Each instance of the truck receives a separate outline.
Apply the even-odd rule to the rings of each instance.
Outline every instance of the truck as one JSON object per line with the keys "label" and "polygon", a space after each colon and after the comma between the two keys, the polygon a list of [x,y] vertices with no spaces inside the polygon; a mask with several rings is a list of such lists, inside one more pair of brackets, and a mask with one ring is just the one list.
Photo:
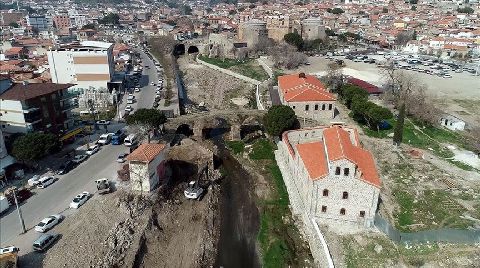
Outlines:
{"label": "truck", "polygon": [[5,196],[0,196],[0,214],[1,214],[5,211],[10,207],[10,204],[8,200]]}
{"label": "truck", "polygon": [[97,188],[99,194],[103,194],[110,193],[111,189],[111,186],[109,180],[105,178],[103,178],[95,181]]}

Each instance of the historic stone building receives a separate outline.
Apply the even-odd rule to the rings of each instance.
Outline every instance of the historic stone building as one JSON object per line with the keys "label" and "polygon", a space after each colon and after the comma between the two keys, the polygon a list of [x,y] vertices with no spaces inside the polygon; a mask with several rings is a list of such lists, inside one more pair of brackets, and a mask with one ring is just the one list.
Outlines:
{"label": "historic stone building", "polygon": [[275,154],[294,207],[309,216],[321,221],[322,219],[354,223],[367,227],[373,226],[374,218],[378,203],[381,183],[372,154],[361,147],[357,130],[346,126],[335,125],[328,127],[323,126],[307,129],[302,129],[285,132]]}
{"label": "historic stone building", "polygon": [[280,98],[281,104],[291,107],[295,112],[298,117],[302,117],[311,118],[316,120],[334,118],[336,105],[335,107],[336,98],[334,94],[330,93],[320,80],[319,80],[314,76],[301,73],[278,76],[278,93]]}
{"label": "historic stone building", "polygon": [[242,41],[246,42],[249,47],[253,47],[259,43],[263,40],[268,38],[268,34],[266,24],[265,22],[257,19],[253,19],[240,24],[238,32],[238,38]]}

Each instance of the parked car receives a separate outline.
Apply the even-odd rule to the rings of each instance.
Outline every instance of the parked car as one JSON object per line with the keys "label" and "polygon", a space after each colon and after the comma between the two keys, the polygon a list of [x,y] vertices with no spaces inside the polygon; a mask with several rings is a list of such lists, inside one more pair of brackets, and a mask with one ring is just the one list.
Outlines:
{"label": "parked car", "polygon": [[46,188],[47,187],[53,183],[55,182],[55,178],[52,176],[45,176],[47,177],[42,177],[39,181],[38,185],[37,183],[37,188],[42,189]]}
{"label": "parked car", "polygon": [[63,174],[67,174],[70,171],[75,168],[76,164],[75,162],[69,160],[61,165],[58,170],[58,174],[63,175]]}
{"label": "parked car", "polygon": [[55,214],[45,218],[41,221],[35,226],[35,231],[38,232],[45,232],[52,228],[60,222],[64,217],[64,216],[59,214]]}
{"label": "parked car", "polygon": [[96,122],[98,125],[109,125],[110,123],[110,121],[106,120],[100,120]]}
{"label": "parked car", "polygon": [[72,162],[77,163],[75,164],[79,164],[84,161],[88,158],[88,155],[82,154],[80,155],[75,155],[73,159],[72,158]]}
{"label": "parked car", "polygon": [[33,245],[33,249],[36,251],[44,251],[54,243],[59,237],[59,235],[57,234],[42,234],[38,239],[34,241]]}
{"label": "parked car", "polygon": [[99,150],[99,145],[96,144],[91,146],[87,149],[86,154],[90,156],[98,152]]}
{"label": "parked car", "polygon": [[128,153],[123,153],[118,156],[116,161],[120,163],[124,163],[126,160],[127,155],[128,157]]}
{"label": "parked car", "polygon": [[74,197],[74,198],[70,204],[70,206],[68,207],[77,209],[81,206],[89,199],[90,195],[90,193],[85,191]]}
{"label": "parked car", "polygon": [[100,135],[99,140],[98,139],[97,144],[101,145],[105,145],[109,144],[111,140],[111,137],[112,135],[108,133],[106,134],[104,134]]}
{"label": "parked car", "polygon": [[111,191],[111,185],[109,180],[105,178],[94,181],[96,182],[97,189],[99,194],[103,194],[110,193]]}
{"label": "parked car", "polygon": [[10,253],[15,253],[19,251],[19,248],[18,248],[14,246],[8,246],[0,248],[0,255]]}
{"label": "parked car", "polygon": [[188,185],[188,186],[184,192],[185,197],[188,199],[200,199],[204,191],[204,189],[199,186],[197,181],[190,181]]}
{"label": "parked car", "polygon": [[40,182],[38,181],[42,178],[38,175],[34,175],[33,177],[28,180],[28,185],[31,186],[35,186]]}
{"label": "parked car", "polygon": [[132,106],[131,105],[127,105],[125,108],[125,112],[126,111],[132,112],[134,110]]}
{"label": "parked car", "polygon": [[136,92],[140,92],[140,88],[138,87],[136,87],[134,91]]}

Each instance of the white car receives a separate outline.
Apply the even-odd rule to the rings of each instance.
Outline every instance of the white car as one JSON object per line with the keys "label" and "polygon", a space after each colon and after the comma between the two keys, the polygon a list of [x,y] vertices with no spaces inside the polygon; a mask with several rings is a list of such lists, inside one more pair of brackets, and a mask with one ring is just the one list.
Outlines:
{"label": "white car", "polygon": [[132,112],[134,110],[132,106],[131,105],[127,105],[125,108],[125,112],[126,111]]}
{"label": "white car", "polygon": [[128,157],[128,153],[123,153],[118,156],[116,161],[119,163],[124,163],[126,160],[127,155]]}
{"label": "white car", "polygon": [[135,88],[134,92],[140,92],[140,88],[136,87],[138,88]]}
{"label": "white car", "polygon": [[72,163],[73,162],[78,164],[84,161],[88,158],[88,155],[83,154],[79,155],[74,156],[74,158],[72,159]]}
{"label": "white car", "polygon": [[70,204],[70,206],[68,207],[77,209],[81,206],[89,199],[90,195],[90,193],[85,191],[80,194],[79,194],[76,196],[75,197]]}
{"label": "white car", "polygon": [[150,83],[151,86],[155,86],[155,83],[153,82]]}
{"label": "white car", "polygon": [[98,139],[97,144],[102,145],[106,145],[110,143],[112,134],[108,133],[106,134],[104,134],[100,135],[99,140]]}
{"label": "white car", "polygon": [[109,125],[110,123],[110,121],[106,120],[100,120],[96,122],[98,125]]}
{"label": "white car", "polygon": [[18,248],[14,246],[8,246],[6,247],[0,248],[0,255],[10,253],[14,253],[19,251],[19,248]]}
{"label": "white car", "polygon": [[45,232],[52,228],[60,222],[64,217],[63,215],[57,214],[56,215],[52,215],[43,219],[42,221],[35,226],[35,231],[38,232]]}
{"label": "white car", "polygon": [[28,180],[28,185],[31,186],[36,186],[38,184],[41,177],[38,175],[34,175],[33,177]]}
{"label": "white car", "polygon": [[96,144],[91,146],[87,149],[86,154],[88,155],[92,155],[99,151],[99,147],[100,149],[99,145]]}
{"label": "white car", "polygon": [[187,188],[184,192],[185,197],[188,199],[199,199],[202,195],[204,191],[204,189],[199,186],[198,185],[196,181],[190,181]]}

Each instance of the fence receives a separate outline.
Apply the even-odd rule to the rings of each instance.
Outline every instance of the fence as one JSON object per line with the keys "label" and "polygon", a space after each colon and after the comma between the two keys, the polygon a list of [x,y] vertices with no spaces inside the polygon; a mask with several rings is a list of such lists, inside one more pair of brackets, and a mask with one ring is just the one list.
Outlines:
{"label": "fence", "polygon": [[379,215],[377,214],[375,217],[375,225],[378,229],[384,233],[393,241],[397,243],[421,243],[429,241],[430,242],[445,242],[452,243],[473,244],[480,243],[480,230],[462,230],[446,228],[408,233],[398,231]]}

